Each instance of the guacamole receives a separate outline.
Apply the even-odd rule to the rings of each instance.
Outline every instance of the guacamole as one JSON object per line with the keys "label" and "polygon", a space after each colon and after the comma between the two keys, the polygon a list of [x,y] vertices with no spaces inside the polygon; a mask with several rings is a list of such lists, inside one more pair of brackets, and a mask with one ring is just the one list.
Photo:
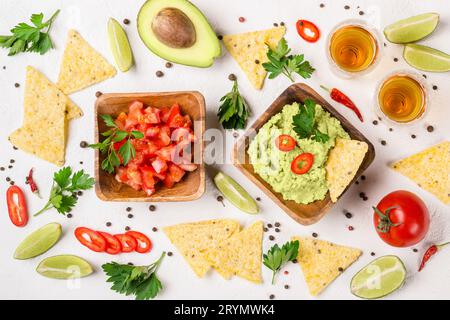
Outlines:
{"label": "guacamole", "polygon": [[[305,204],[324,199],[328,191],[326,179],[326,171],[324,166],[327,159],[329,150],[334,146],[336,137],[346,139],[350,138],[337,119],[333,117],[318,104],[315,108],[315,120],[319,130],[329,135],[329,140],[324,143],[309,139],[300,139],[294,130],[292,120],[293,116],[299,113],[299,104],[295,103],[291,105],[286,105],[281,112],[273,116],[259,131],[249,146],[248,153],[255,172],[271,185],[274,191],[281,193],[285,200],[292,200],[298,203]],[[295,157],[305,152],[314,154],[314,164],[308,172],[302,175],[297,175],[291,171],[291,163]],[[287,134],[291,136],[298,142],[294,150],[287,152],[280,151],[275,145],[274,141],[280,134]]]}

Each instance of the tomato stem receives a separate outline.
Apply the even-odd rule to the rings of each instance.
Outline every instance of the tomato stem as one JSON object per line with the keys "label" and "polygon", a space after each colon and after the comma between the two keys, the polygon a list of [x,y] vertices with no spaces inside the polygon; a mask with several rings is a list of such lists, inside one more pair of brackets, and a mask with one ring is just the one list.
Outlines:
{"label": "tomato stem", "polygon": [[388,233],[391,227],[395,227],[401,225],[401,223],[393,223],[391,220],[389,215],[392,210],[397,208],[395,207],[390,207],[386,209],[384,213],[374,206],[373,209],[378,216],[379,216],[380,220],[379,224],[377,226],[377,230],[383,233]]}

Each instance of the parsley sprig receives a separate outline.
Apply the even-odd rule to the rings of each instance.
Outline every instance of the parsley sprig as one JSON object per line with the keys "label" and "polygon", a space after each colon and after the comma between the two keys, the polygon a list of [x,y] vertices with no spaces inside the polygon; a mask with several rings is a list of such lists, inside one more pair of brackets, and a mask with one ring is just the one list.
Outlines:
{"label": "parsley sprig", "polygon": [[300,138],[311,138],[318,142],[324,143],[328,141],[329,137],[326,133],[322,133],[317,127],[317,123],[315,121],[315,112],[316,104],[312,99],[308,99],[304,101],[304,105],[300,105],[300,109],[298,114],[293,117],[293,127],[294,131],[298,134]]}
{"label": "parsley sprig", "polygon": [[10,30],[11,35],[4,36],[0,36],[0,47],[9,48],[9,56],[15,55],[21,52],[37,52],[43,55],[54,46],[53,45],[49,33],[52,24],[60,10],[57,10],[47,21],[43,21],[44,16],[43,13],[37,14],[33,14],[30,19],[32,25],[25,23],[20,23]]}
{"label": "parsley sprig", "polygon": [[144,300],[153,299],[159,292],[163,288],[161,283],[156,274],[157,271],[165,255],[164,251],[158,260],[147,266],[134,266],[126,264],[121,264],[114,262],[103,264],[102,268],[108,277],[107,282],[113,282],[111,289],[119,293],[127,295],[134,295],[137,300]]}
{"label": "parsley sprig", "polygon": [[276,244],[265,254],[263,256],[263,261],[264,265],[273,271],[272,276],[272,284],[274,284],[275,277],[276,273],[280,270],[285,263],[295,260],[297,257],[299,249],[299,240],[294,240],[296,241],[286,242],[281,248]]}
{"label": "parsley sprig", "polygon": [[[132,138],[139,139],[143,138],[144,134],[139,131],[131,131],[131,132],[120,130],[113,119],[111,115],[103,115],[101,116],[105,123],[110,129],[102,133],[102,136],[107,137],[102,142],[88,146],[94,149],[98,149],[103,154],[108,156],[102,161],[101,168],[109,173],[113,173],[116,167],[120,167],[121,163],[119,156],[122,158],[122,164],[127,165],[129,161],[136,156],[136,152],[131,140]],[[120,147],[118,151],[115,151],[114,144],[123,140],[126,139],[125,143]]]}
{"label": "parsley sprig", "polygon": [[222,125],[224,129],[243,129],[250,114],[250,110],[245,100],[241,95],[239,91],[237,82],[235,79],[233,86],[232,91],[223,96],[220,101],[223,102],[219,108],[218,113],[219,121]]}
{"label": "parsley sprig", "polygon": [[273,79],[277,77],[281,74],[283,74],[287,77],[293,82],[294,82],[293,74],[296,73],[302,77],[306,79],[311,77],[311,74],[316,70],[310,65],[309,61],[304,60],[304,54],[296,55],[290,55],[291,49],[288,47],[287,42],[283,37],[279,42],[275,50],[272,50],[269,45],[268,48],[267,57],[270,61],[262,64],[265,70],[269,72],[269,79]]}
{"label": "parsley sprig", "polygon": [[47,204],[33,216],[39,215],[45,211],[54,208],[61,214],[65,215],[66,213],[70,212],[77,202],[77,198],[76,194],[78,191],[91,189],[95,182],[94,178],[90,177],[90,175],[85,173],[83,170],[73,173],[71,167],[64,167],[53,175],[53,183]]}

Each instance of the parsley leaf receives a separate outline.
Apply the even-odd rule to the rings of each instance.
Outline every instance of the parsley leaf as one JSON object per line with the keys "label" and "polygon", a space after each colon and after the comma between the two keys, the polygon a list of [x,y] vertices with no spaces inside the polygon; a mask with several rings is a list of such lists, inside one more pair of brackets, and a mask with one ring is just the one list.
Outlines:
{"label": "parsley leaf", "polygon": [[10,30],[12,34],[8,36],[0,36],[0,47],[6,48],[10,49],[8,55],[11,56],[15,55],[21,52],[37,52],[43,55],[54,46],[53,45],[49,33],[52,24],[60,10],[57,10],[48,21],[43,22],[44,15],[42,13],[38,14],[33,14],[30,19],[32,25],[25,23],[20,23]]}
{"label": "parsley leaf", "polygon": [[279,42],[277,46],[274,51],[269,45],[268,48],[267,57],[270,62],[263,63],[262,65],[269,74],[269,79],[273,79],[277,77],[281,74],[283,74],[289,78],[293,83],[294,81],[293,74],[296,73],[302,77],[306,79],[311,77],[311,74],[316,70],[310,65],[309,61],[304,60],[304,55],[288,55],[291,51],[287,44],[287,42],[283,37]]}
{"label": "parsley leaf", "polygon": [[281,248],[276,244],[265,254],[263,256],[263,262],[266,267],[273,271],[272,276],[272,284],[274,284],[275,277],[276,273],[280,270],[285,263],[295,260],[297,257],[299,249],[299,240],[289,242],[285,243]]}
{"label": "parsley leaf", "polygon": [[125,295],[134,295],[137,300],[144,300],[153,299],[163,287],[156,274],[157,271],[165,255],[164,251],[158,260],[147,266],[131,266],[127,264],[120,264],[116,262],[107,263],[102,265],[102,269],[108,277],[107,282],[111,282],[113,284],[111,288],[112,290]]}
{"label": "parsley leaf", "polygon": [[77,202],[76,192],[83,190],[87,190],[92,188],[95,182],[96,181],[82,170],[79,171],[72,174],[72,169],[69,167],[64,167],[53,175],[53,185],[51,189],[49,199],[45,206],[33,216],[38,215],[49,209],[54,208],[61,214],[65,215],[66,213],[70,212]]}
{"label": "parsley leaf", "polygon": [[250,114],[249,108],[244,98],[240,94],[238,87],[237,81],[235,79],[233,86],[232,91],[223,96],[220,101],[223,102],[219,108],[217,116],[224,129],[243,129]]}
{"label": "parsley leaf", "polygon": [[300,105],[299,113],[293,116],[293,127],[294,131],[298,134],[300,138],[311,138],[318,142],[324,143],[328,141],[329,137],[326,133],[322,133],[317,127],[315,120],[315,110],[316,104],[312,99],[308,99],[304,101],[304,105]]}

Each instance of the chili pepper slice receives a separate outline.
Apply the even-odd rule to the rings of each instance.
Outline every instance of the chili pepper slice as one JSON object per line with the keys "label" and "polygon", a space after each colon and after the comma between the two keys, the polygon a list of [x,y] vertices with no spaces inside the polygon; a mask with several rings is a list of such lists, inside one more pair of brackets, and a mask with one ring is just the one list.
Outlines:
{"label": "chili pepper slice", "polygon": [[29,184],[32,192],[40,197],[38,188],[33,178],[33,168],[31,168],[27,177],[26,178],[26,183]]}
{"label": "chili pepper slice", "polygon": [[296,144],[296,142],[294,138],[289,135],[279,135],[275,140],[275,144],[277,148],[281,151],[287,152],[292,150],[295,148]]}
{"label": "chili pepper slice", "polygon": [[122,252],[131,252],[136,250],[138,244],[136,239],[133,237],[129,235],[125,234],[116,234],[118,235],[114,235],[119,241],[121,244],[122,248]]}
{"label": "chili pepper slice", "polygon": [[150,239],[144,234],[136,231],[129,231],[124,234],[132,237],[137,240],[137,245],[135,249],[136,252],[141,253],[145,253],[149,252],[152,248],[152,243]]}
{"label": "chili pepper slice", "polygon": [[14,185],[9,187],[6,194],[8,210],[9,216],[12,223],[18,227],[22,227],[26,225],[28,221],[28,216],[26,202],[25,197],[22,190],[18,186]]}
{"label": "chili pepper slice", "polygon": [[302,153],[293,160],[291,164],[291,168],[292,172],[299,175],[304,174],[308,172],[312,166],[314,162],[314,155],[310,153]]}
{"label": "chili pepper slice", "polygon": [[446,245],[450,244],[450,242],[447,242],[439,245],[435,245],[435,244],[428,248],[424,254],[418,271],[420,272],[424,268],[426,264],[432,256],[433,256]]}
{"label": "chili pepper slice", "polygon": [[113,255],[117,254],[121,252],[122,252],[122,247],[120,242],[117,238],[110,234],[106,232],[98,231],[98,233],[102,235],[105,239],[107,244],[106,247],[105,252]]}
{"label": "chili pepper slice", "polygon": [[313,23],[307,20],[298,20],[296,24],[297,31],[300,36],[306,41],[313,43],[317,41],[320,37],[320,31],[318,27]]}
{"label": "chili pepper slice", "polygon": [[98,252],[104,252],[106,248],[107,244],[106,240],[100,233],[85,227],[77,227],[74,232],[75,236],[80,243],[93,251]]}
{"label": "chili pepper slice", "polygon": [[364,122],[363,117],[360,111],[349,97],[336,88],[330,89],[322,85],[320,87],[329,92],[330,93],[330,97],[335,101],[347,107],[353,111],[357,116],[361,122]]}

